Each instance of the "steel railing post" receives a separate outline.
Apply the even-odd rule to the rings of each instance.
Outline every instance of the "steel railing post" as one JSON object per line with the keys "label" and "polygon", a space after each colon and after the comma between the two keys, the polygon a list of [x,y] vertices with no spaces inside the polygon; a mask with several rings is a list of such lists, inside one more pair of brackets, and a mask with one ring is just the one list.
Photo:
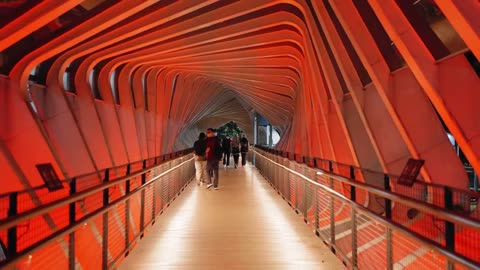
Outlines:
{"label": "steel railing post", "polygon": [[[393,247],[392,230],[390,227],[386,227],[386,265],[387,263],[386,268],[388,270],[392,270],[393,268]],[[392,216],[392,212],[391,201],[390,199],[385,199],[385,207],[384,211],[385,213],[385,217],[387,220],[391,220]],[[386,191],[391,191],[390,180],[390,178],[388,174],[384,174],[384,187]]]}
{"label": "steel railing post", "polygon": [[[279,181],[278,186],[278,190],[284,198],[284,196],[285,196],[283,188],[284,184],[284,170],[281,170],[283,169],[279,167],[278,169]],[[281,161],[282,160],[278,161],[281,162]]]}
{"label": "steel railing post", "polygon": [[[17,225],[14,226],[10,228],[9,228],[7,233],[8,235],[7,253],[8,257],[13,257],[17,255]],[[18,194],[19,193],[15,192],[10,194],[9,199],[9,207],[8,216],[11,217],[16,216],[18,213]]]}
{"label": "steel railing post", "polygon": [[356,212],[355,208],[352,207],[351,209],[351,213],[352,229],[351,227],[352,235],[352,257],[351,257],[353,269],[356,269],[358,264],[358,260],[357,253],[358,249],[357,236],[357,221]]}
{"label": "steel railing post", "polygon": [[332,195],[330,195],[329,200],[330,207],[329,205],[330,211],[330,235],[331,249],[334,254],[335,252],[335,247],[334,249],[335,241],[335,235],[336,237],[335,230],[335,216],[334,199]]}
{"label": "steel railing post", "polygon": [[[310,190],[309,186],[306,181],[302,181],[303,183],[303,192],[304,196],[303,203],[303,210],[305,221],[308,222],[308,217],[307,219],[308,214],[308,210],[311,203],[309,192]],[[303,168],[302,174],[305,175],[307,175],[307,168],[305,163],[302,168]]]}
{"label": "steel railing post", "polygon": [[[352,206],[351,210],[352,234],[352,265],[354,269],[357,267],[357,245],[358,247],[357,240],[357,224],[356,215],[356,211]],[[354,186],[350,186],[350,199],[354,204],[356,201],[356,187]],[[353,181],[355,178],[355,174],[354,167],[350,165],[350,177]]]}
{"label": "steel railing post", "polygon": [[[142,189],[141,192],[141,201],[140,220],[140,229],[141,237],[143,237],[143,232],[145,225],[145,189]],[[143,186],[146,182],[146,172],[143,172],[141,176],[141,183]],[[142,169],[144,169],[147,167],[146,160],[144,160],[143,163]]]}
{"label": "steel railing post", "polygon": [[[391,219],[392,218],[391,205],[391,200],[389,199],[385,199],[385,215],[387,219]],[[390,178],[388,174],[384,174],[384,187],[386,191],[391,191],[390,180]]]}
{"label": "steel railing post", "polygon": [[[328,199],[329,203],[330,211],[330,247],[333,253],[335,253],[335,203],[332,195],[330,195]],[[333,164],[331,160],[329,160],[328,163],[328,169],[330,173],[333,173]],[[329,176],[328,180],[328,184],[331,189],[334,189],[333,184],[333,178]]]}
{"label": "steel railing post", "polygon": [[[108,268],[108,234],[109,216],[108,211],[103,214],[103,222],[102,243],[102,268],[103,270],[107,270]],[[106,207],[109,203],[109,188],[105,188],[103,191],[103,206]],[[104,183],[109,182],[110,175],[109,173],[109,169],[106,169],[105,172]]]}
{"label": "steel railing post", "polygon": [[[332,252],[335,253],[335,247],[334,249],[335,243],[335,203],[334,199],[332,195],[330,195],[328,199],[329,200],[330,210],[330,244]],[[333,189],[333,178],[329,177],[328,179],[329,179],[330,188]]]}
{"label": "steel railing post", "polygon": [[[283,197],[289,200],[290,196],[290,183],[289,174],[290,174],[287,170],[283,170]],[[285,160],[284,163],[285,165]]]}
{"label": "steel railing post", "polygon": [[[454,253],[455,251],[455,225],[453,222],[449,221],[445,221],[445,245],[447,249],[448,250]],[[444,189],[444,199],[445,209],[449,210],[453,210],[454,208],[453,199],[453,195],[452,191],[449,187],[445,186]],[[447,268],[448,270],[452,269],[453,270],[454,268],[454,263],[449,260],[447,260]]]}
{"label": "steel railing post", "polygon": [[281,190],[283,178],[282,170],[281,168],[277,166],[276,169],[277,186],[277,190],[280,192],[283,190]]}
{"label": "steel railing post", "polygon": [[164,181],[164,177],[161,177],[158,181],[159,185],[159,189],[160,207],[159,212],[163,211],[163,210],[165,206],[164,202],[165,200]]}
{"label": "steel railing post", "polygon": [[[128,248],[129,244],[129,235],[130,225],[129,220],[130,214],[130,199],[125,200],[125,227],[124,236],[125,252]],[[131,189],[131,181],[129,178],[125,183],[125,194],[129,194]],[[131,164],[127,164],[127,169],[126,176],[130,175],[131,171]]]}
{"label": "steel railing post", "polygon": [[[76,268],[75,265],[75,232],[73,232],[69,234],[69,253],[68,257],[69,263],[69,269],[72,270]],[[69,223],[71,227],[76,221],[76,204],[77,203],[73,202],[69,204]],[[69,194],[73,196],[76,192],[76,178],[73,178],[70,182],[69,184],[70,188]]]}
{"label": "steel railing post", "polygon": [[[358,266],[357,260],[357,249],[358,245],[357,240],[357,228],[356,211],[352,205],[351,209],[352,233],[352,265],[354,269]],[[354,204],[356,201],[356,187],[354,186],[350,186],[350,199]],[[355,174],[354,167],[350,165],[350,177],[353,181],[355,178]]]}
{"label": "steel railing post", "polygon": [[[334,247],[335,243],[335,235],[336,237],[335,230],[335,212],[334,199],[332,195],[330,195],[329,198],[330,218],[330,235],[331,249],[334,254],[336,252]],[[334,181],[332,177],[329,177],[329,187],[334,190]],[[331,174],[333,171],[333,166],[332,161],[329,161],[329,170]]]}
{"label": "steel railing post", "polygon": [[315,222],[314,226],[315,228],[315,232],[317,236],[320,236],[319,225],[319,195],[318,188],[314,186],[313,188],[314,192],[314,199],[315,207],[314,205],[315,213]]}
{"label": "steel railing post", "polygon": [[[284,170],[283,179],[283,194],[285,198],[286,198],[289,203],[290,200],[290,193],[289,172],[286,170]],[[285,161],[284,159],[284,163],[285,165]]]}
{"label": "steel railing post", "polygon": [[303,206],[303,213],[305,220],[306,221],[307,221],[307,217],[308,199],[307,184],[304,180],[303,182],[303,203],[302,208]]}
{"label": "steel railing post", "polygon": [[151,223],[153,224],[155,222],[156,210],[157,190],[156,185],[157,187],[157,182],[154,182],[152,185],[152,218]]}
{"label": "steel railing post", "polygon": [[[294,184],[295,190],[295,200],[294,202],[295,210],[299,211],[299,185],[300,185],[298,177],[294,176],[293,175],[295,186]],[[295,172],[296,170],[296,164],[295,165]],[[296,161],[294,162],[296,163]]]}

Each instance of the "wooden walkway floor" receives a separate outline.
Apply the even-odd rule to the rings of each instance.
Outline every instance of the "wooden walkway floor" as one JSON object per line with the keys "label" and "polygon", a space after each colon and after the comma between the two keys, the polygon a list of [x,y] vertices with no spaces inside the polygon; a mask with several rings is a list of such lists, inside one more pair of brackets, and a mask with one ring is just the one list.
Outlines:
{"label": "wooden walkway floor", "polygon": [[249,165],[243,169],[221,168],[219,190],[211,191],[192,183],[156,222],[121,265],[119,269],[237,269],[293,269],[297,270],[312,269],[344,269],[343,265],[289,207],[254,168]]}

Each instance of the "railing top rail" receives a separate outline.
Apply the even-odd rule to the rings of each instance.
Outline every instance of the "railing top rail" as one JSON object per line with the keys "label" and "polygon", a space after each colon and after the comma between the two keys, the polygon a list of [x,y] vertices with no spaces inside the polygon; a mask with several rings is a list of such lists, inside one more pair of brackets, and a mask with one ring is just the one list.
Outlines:
{"label": "railing top rail", "polygon": [[[74,179],[78,179],[87,177],[97,175],[104,173],[108,170],[112,171],[118,169],[147,161],[155,160],[161,158],[162,163],[153,165],[156,166],[160,165],[164,162],[170,161],[172,159],[164,159],[168,156],[181,154],[182,156],[190,154],[192,152],[192,148],[170,153],[142,160],[135,161],[128,163],[98,170],[98,171],[86,173],[60,180],[63,184],[68,183]],[[7,197],[13,194],[22,194],[37,191],[48,187],[45,185],[41,185],[32,188],[15,191],[8,192],[4,193],[0,193],[0,199]]]}
{"label": "railing top rail", "polygon": [[[415,200],[411,198],[378,188],[364,183],[353,181],[347,178],[330,172],[326,172],[322,170],[323,175],[330,177],[349,184],[350,185],[363,189],[369,192],[380,196],[386,199],[390,199],[391,201],[400,203],[437,216],[441,218],[452,222],[461,224],[475,229],[480,231],[480,223],[476,220],[458,214],[452,211],[419,201]],[[271,162],[300,177],[311,184],[321,188],[344,201],[351,202],[349,199],[334,190],[311,179],[291,169],[268,158],[255,150],[254,151],[266,158]]]}
{"label": "railing top rail", "polygon": [[[350,167],[363,172],[368,172],[368,173],[385,175],[393,179],[398,178],[401,176],[390,173],[387,173],[370,169],[359,167],[355,165],[348,164],[322,158],[318,157],[305,157],[305,158],[318,160],[336,165],[347,167]],[[461,188],[447,186],[435,183],[426,182],[415,178],[414,183],[431,187],[443,188],[447,187],[453,191],[460,193],[463,193],[470,196],[475,198],[480,199],[480,193],[465,189],[459,189]],[[274,155],[281,156],[277,153],[293,154],[289,152],[285,152],[262,146],[257,145],[254,147]]]}

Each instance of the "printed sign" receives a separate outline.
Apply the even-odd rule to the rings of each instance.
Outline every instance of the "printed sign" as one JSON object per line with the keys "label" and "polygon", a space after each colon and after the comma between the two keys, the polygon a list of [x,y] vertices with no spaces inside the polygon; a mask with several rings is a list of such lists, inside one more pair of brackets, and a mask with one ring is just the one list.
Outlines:
{"label": "printed sign", "polygon": [[37,164],[36,166],[42,178],[46,185],[46,186],[50,192],[58,190],[63,188],[63,185],[57,175],[51,163],[46,163],[48,164]]}
{"label": "printed sign", "polygon": [[423,160],[409,159],[397,182],[399,184],[407,186],[413,186],[414,182],[418,175],[422,166],[423,166],[425,161]]}

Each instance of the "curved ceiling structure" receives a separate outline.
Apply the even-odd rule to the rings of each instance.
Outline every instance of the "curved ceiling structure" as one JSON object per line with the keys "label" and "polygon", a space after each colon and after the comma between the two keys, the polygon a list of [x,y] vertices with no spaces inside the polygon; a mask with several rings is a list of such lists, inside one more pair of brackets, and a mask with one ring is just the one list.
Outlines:
{"label": "curved ceiling structure", "polygon": [[[235,120],[253,141],[253,118],[259,113],[280,131],[281,140],[276,148],[310,156],[316,156],[384,172],[399,173],[409,157],[427,160],[421,176],[428,181],[467,189],[468,179],[462,164],[447,138],[444,126],[452,133],[466,157],[476,170],[480,170],[480,123],[472,116],[480,114],[479,78],[468,59],[479,55],[478,18],[471,15],[480,10],[477,0],[422,1],[421,5],[434,6],[443,19],[440,26],[425,27],[420,19],[414,20],[401,0],[325,0],[321,1],[287,0],[238,1],[228,0],[133,0],[123,1],[106,0],[100,1],[44,1],[36,5],[24,6],[24,12],[4,24],[0,32],[2,57],[8,77],[1,78],[1,166],[13,180],[10,190],[38,185],[41,181],[32,166],[39,163],[52,163],[64,178],[156,156],[191,146],[199,131]],[[29,38],[39,36],[39,32],[57,28],[28,46]],[[462,49],[454,52],[445,37],[452,37]],[[436,47],[439,41],[445,45],[446,56]],[[373,184],[382,184],[384,179],[370,179]],[[27,155],[25,148],[36,149]],[[34,84],[40,76],[42,83]]]}

